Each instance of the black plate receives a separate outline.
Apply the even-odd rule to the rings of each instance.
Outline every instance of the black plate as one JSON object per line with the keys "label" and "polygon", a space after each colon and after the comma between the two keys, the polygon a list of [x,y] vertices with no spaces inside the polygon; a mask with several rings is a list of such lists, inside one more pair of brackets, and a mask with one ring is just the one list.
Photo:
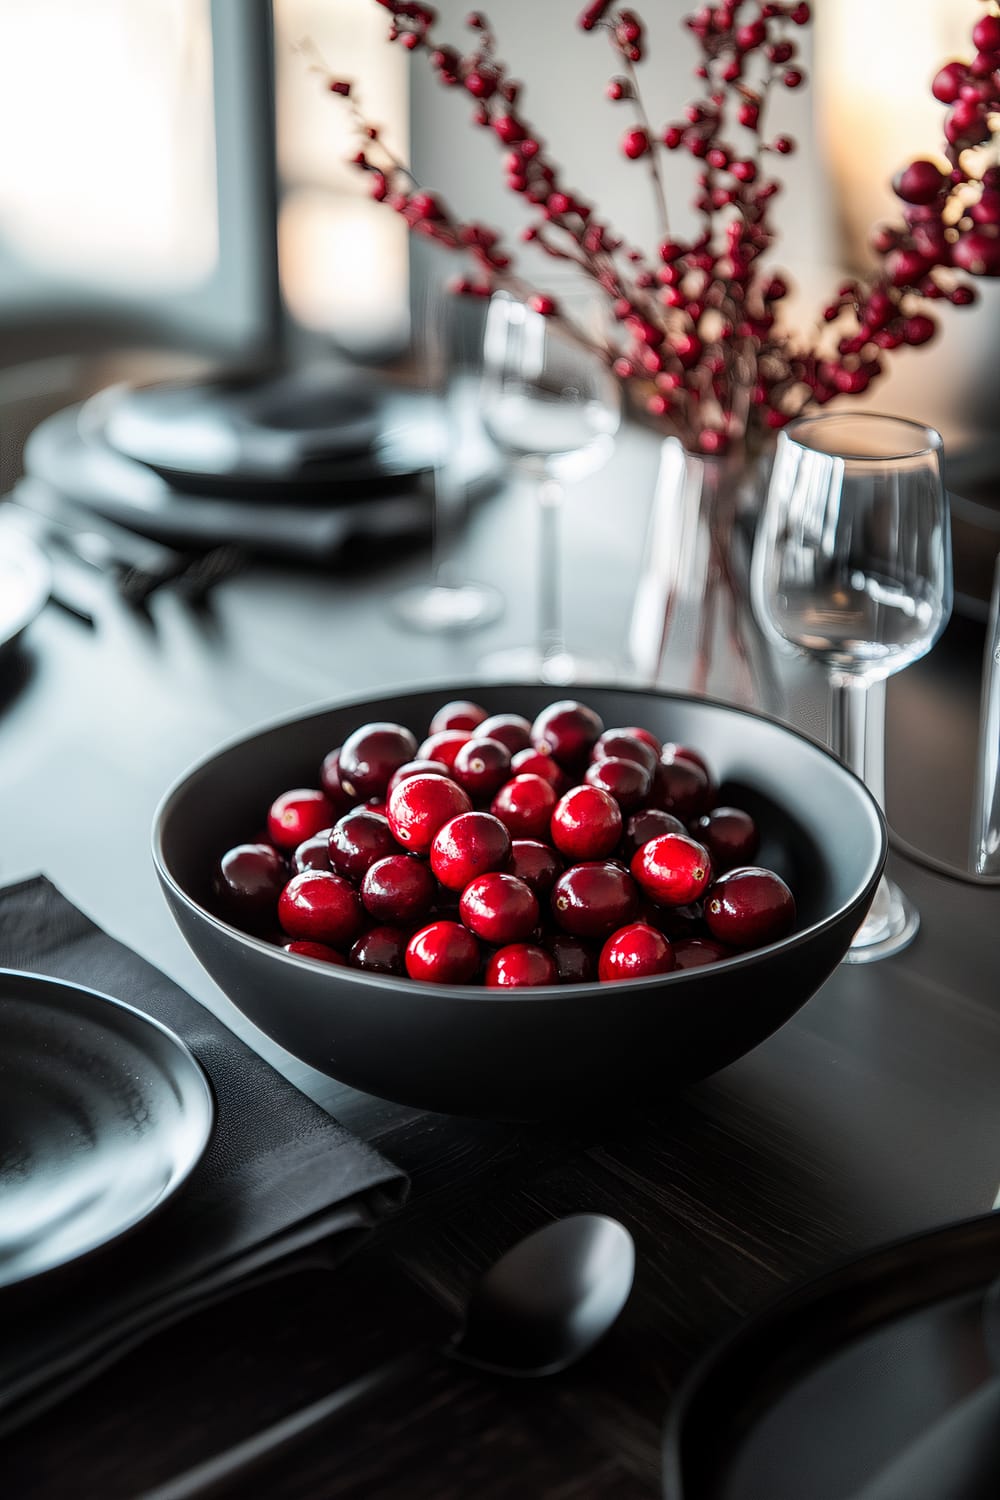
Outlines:
{"label": "black plate", "polygon": [[[982,1328],[982,1295],[1000,1269],[1000,1215],[994,1213],[882,1247],[787,1295],[741,1328],[697,1368],[675,1401],[664,1438],[664,1494],[668,1500],[837,1500],[894,1493],[892,1480],[919,1455],[920,1495],[936,1494],[930,1463],[949,1460],[948,1439],[974,1410],[963,1403],[992,1398],[991,1368]],[[913,1480],[898,1492],[899,1500],[914,1500]],[[940,1491],[938,1500],[955,1500],[955,1491]]]}
{"label": "black plate", "polygon": [[[81,432],[81,407],[70,407],[49,416],[34,429],[25,446],[24,463],[29,482],[44,484],[63,500],[138,532],[174,545],[211,546],[232,542],[274,556],[320,561],[333,557],[348,543],[424,536],[430,524],[433,486],[428,475],[441,448],[441,427],[424,395],[403,391],[387,396],[382,468],[374,473],[366,460],[363,474],[352,460],[338,461],[335,473],[311,469],[294,483],[248,482],[227,479],[199,488],[185,482],[120,453],[106,442],[99,427]],[[482,433],[472,391],[454,410],[458,449],[454,457],[454,481],[471,503],[495,491],[504,471],[496,453]]]}
{"label": "black plate", "polygon": [[208,1081],[190,1050],[168,1029],[133,1008],[90,989],[35,975],[0,969],[0,1287],[25,1281],[99,1247],[140,1222],[179,1188],[203,1154],[213,1128],[214,1100]]}
{"label": "black plate", "polygon": [[[477,381],[455,381],[446,410],[433,392],[354,378],[354,391],[345,391],[343,372],[303,369],[281,375],[225,382],[165,382],[137,390],[119,385],[100,392],[74,411],[81,448],[161,477],[174,492],[186,492],[203,502],[210,497],[248,502],[317,504],[326,508],[404,491],[448,454],[456,484],[478,491],[495,483],[501,468],[495,448],[485,436],[479,417]],[[29,467],[36,451],[33,442],[28,449]]]}
{"label": "black plate", "polygon": [[246,485],[266,483],[286,485],[301,479],[310,467],[325,470],[328,481],[346,462],[362,477],[379,471],[383,463],[378,449],[381,420],[378,395],[372,386],[338,368],[313,367],[198,380],[166,380],[143,386],[116,385],[91,398],[80,411],[81,432],[100,435],[118,454],[157,470],[176,484],[182,479],[188,487],[207,490],[220,481]]}

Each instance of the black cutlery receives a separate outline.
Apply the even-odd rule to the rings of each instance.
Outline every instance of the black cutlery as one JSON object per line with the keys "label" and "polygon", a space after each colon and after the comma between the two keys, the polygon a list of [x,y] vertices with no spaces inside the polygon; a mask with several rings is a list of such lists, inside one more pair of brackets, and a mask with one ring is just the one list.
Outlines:
{"label": "black cutlery", "polygon": [[631,1292],[636,1257],[632,1237],[618,1221],[602,1215],[579,1214],[556,1220],[514,1245],[477,1283],[467,1304],[464,1323],[444,1348],[430,1347],[411,1352],[277,1422],[247,1440],[145,1494],[141,1500],[185,1500],[223,1494],[337,1416],[370,1397],[423,1374],[443,1355],[493,1374],[526,1378],[556,1374],[582,1358],[615,1323]]}
{"label": "black cutlery", "polygon": [[9,498],[6,503],[30,521],[36,539],[112,578],[119,596],[129,605],[142,608],[155,590],[170,583],[193,601],[203,599],[213,586],[243,568],[246,560],[243,550],[232,543],[217,546],[204,553],[177,550],[106,520],[81,522],[69,519],[42,502],[27,504]]}

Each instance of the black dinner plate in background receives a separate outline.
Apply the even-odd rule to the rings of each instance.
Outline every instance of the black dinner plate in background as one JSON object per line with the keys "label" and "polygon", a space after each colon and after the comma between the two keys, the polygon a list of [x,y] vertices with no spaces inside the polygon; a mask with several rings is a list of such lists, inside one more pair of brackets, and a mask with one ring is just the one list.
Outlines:
{"label": "black dinner plate in background", "polygon": [[163,1025],[125,1004],[87,988],[32,974],[0,969],[0,1288],[13,1286],[78,1258],[135,1226],[168,1199],[199,1162],[212,1132],[215,1102],[205,1074],[187,1046]]}
{"label": "black dinner plate in background", "polygon": [[375,380],[360,372],[319,365],[227,379],[158,382],[144,387],[112,386],[94,395],[74,412],[81,447],[158,475],[174,492],[244,502],[337,505],[396,494],[432,471],[447,451],[456,482],[478,493],[494,485],[500,472],[496,451],[485,436],[478,418],[478,384],[474,381],[454,382],[446,412],[435,392]]}
{"label": "black dinner plate in background", "polygon": [[103,390],[84,404],[79,419],[82,432],[100,435],[119,454],[162,473],[174,483],[183,480],[189,487],[204,490],[219,482],[286,484],[301,479],[311,466],[352,466],[355,473],[365,477],[381,469],[378,443],[383,419],[375,389],[360,373],[316,366],[305,368],[117,386]]}
{"label": "black dinner plate in background", "polygon": [[[839,1500],[884,1490],[884,1478],[923,1441],[949,1438],[943,1423],[954,1421],[969,1398],[985,1394],[994,1375],[983,1332],[983,1296],[1000,1269],[1000,1214],[993,1213],[884,1246],[790,1293],[739,1328],[697,1367],[674,1403],[664,1438],[664,1495],[667,1500]],[[988,1493],[1000,1494],[1000,1479]]]}
{"label": "black dinner plate in background", "polygon": [[[382,396],[380,435],[370,454],[330,456],[290,469],[287,479],[276,479],[274,469],[249,478],[241,471],[220,473],[203,483],[189,473],[152,466],[118,450],[105,437],[102,401],[114,391],[94,398],[91,419],[78,404],[52,414],[35,428],[24,447],[25,478],[18,487],[18,498],[30,507],[31,497],[21,487],[40,484],[65,503],[174,546],[207,547],[231,542],[265,554],[315,562],[335,558],[350,541],[393,540],[404,543],[426,538],[430,524],[433,486],[429,474],[442,452],[445,430],[431,398],[420,392],[393,389]],[[466,389],[450,405],[450,478],[471,504],[496,490],[504,470],[479,421],[474,389]],[[237,445],[237,456],[249,462],[252,452]]]}

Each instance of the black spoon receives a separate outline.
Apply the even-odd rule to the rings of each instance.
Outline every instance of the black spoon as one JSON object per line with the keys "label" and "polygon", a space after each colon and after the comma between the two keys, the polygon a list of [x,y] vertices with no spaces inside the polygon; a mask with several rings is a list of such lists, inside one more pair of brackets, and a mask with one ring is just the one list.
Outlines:
{"label": "black spoon", "polygon": [[145,1494],[142,1500],[186,1500],[224,1493],[231,1485],[320,1428],[331,1418],[376,1393],[423,1374],[442,1354],[488,1372],[507,1376],[534,1377],[556,1374],[582,1358],[616,1321],[630,1295],[636,1256],[632,1237],[619,1222],[603,1215],[581,1214],[556,1220],[513,1246],[477,1283],[467,1305],[464,1324],[443,1349],[433,1348],[411,1352],[268,1427],[256,1435]]}

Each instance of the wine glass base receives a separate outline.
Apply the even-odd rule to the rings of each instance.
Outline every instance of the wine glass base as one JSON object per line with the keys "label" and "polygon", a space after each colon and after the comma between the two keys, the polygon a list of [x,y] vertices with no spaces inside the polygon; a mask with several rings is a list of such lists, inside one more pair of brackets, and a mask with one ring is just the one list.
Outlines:
{"label": "wine glass base", "polygon": [[413,586],[396,595],[392,602],[393,611],[397,619],[409,628],[425,633],[441,633],[463,631],[488,625],[499,619],[503,614],[504,600],[501,592],[489,585],[469,582],[455,586],[438,584]]}
{"label": "wine glass base", "polygon": [[848,964],[864,964],[897,954],[912,942],[919,928],[920,918],[916,908],[896,884],[883,877],[865,921],[859,929],[843,961]]}
{"label": "wine glass base", "polygon": [[563,651],[545,655],[534,647],[519,647],[490,653],[478,663],[478,671],[484,678],[499,681],[540,682],[561,685],[576,683],[614,681],[619,674],[609,659],[583,657]]}

